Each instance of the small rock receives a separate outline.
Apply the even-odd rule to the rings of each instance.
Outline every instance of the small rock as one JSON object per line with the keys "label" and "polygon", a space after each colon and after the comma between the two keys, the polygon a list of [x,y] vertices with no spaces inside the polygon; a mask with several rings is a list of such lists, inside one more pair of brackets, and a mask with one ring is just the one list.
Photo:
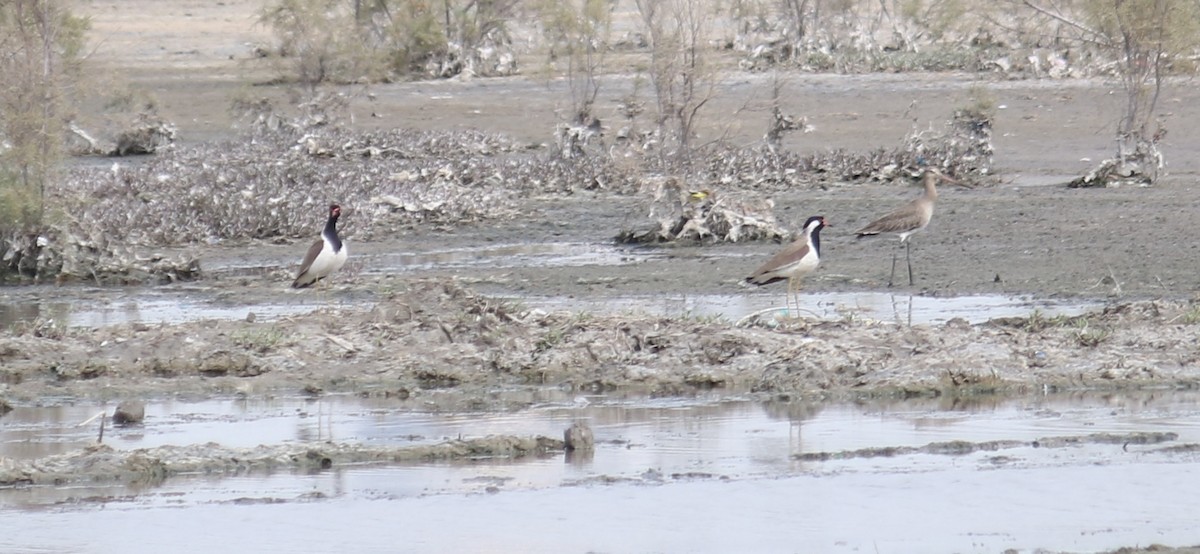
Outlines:
{"label": "small rock", "polygon": [[568,429],[564,431],[564,440],[566,451],[591,452],[594,448],[594,434],[586,422],[574,422]]}
{"label": "small rock", "polygon": [[134,425],[143,423],[145,412],[145,406],[143,402],[135,400],[128,400],[120,403],[115,410],[112,417],[112,421],[114,425]]}
{"label": "small rock", "polygon": [[0,398],[0,417],[1,417],[13,410],[12,406],[8,402],[2,398]]}

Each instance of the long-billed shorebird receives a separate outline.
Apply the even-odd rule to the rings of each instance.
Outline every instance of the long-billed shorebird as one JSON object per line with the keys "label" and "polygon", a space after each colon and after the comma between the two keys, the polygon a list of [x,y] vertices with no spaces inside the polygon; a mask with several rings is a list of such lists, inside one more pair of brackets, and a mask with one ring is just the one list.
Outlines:
{"label": "long-billed shorebird", "polygon": [[[945,176],[934,169],[925,169],[922,179],[924,189],[921,195],[903,206],[875,220],[856,232],[857,237],[861,238],[883,234],[894,234],[899,237],[901,245],[905,248],[910,284],[914,285],[914,280],[910,255],[910,236],[924,229],[930,222],[938,195],[936,186],[940,180],[968,188],[970,186]],[[888,286],[893,286],[897,254],[894,250]]]}
{"label": "long-billed shorebird", "polygon": [[342,267],[346,262],[348,255],[347,248],[338,235],[336,225],[342,209],[336,204],[330,204],[329,209],[329,215],[320,239],[316,240],[309,248],[292,285],[293,288],[304,288],[312,285],[325,278]]}
{"label": "long-billed shorebird", "polygon": [[[788,295],[794,297],[799,287],[800,279],[817,268],[820,261],[820,230],[829,225],[823,216],[814,216],[807,219],[803,228],[803,236],[775,255],[745,279],[745,283],[761,286],[787,279],[788,284]],[[799,311],[799,298],[794,299]]]}

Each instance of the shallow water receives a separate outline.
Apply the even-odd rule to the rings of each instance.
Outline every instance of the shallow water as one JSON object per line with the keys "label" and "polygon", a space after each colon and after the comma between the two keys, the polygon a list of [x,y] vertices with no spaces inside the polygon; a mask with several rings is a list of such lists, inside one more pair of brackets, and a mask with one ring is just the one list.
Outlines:
{"label": "shallow water", "polygon": [[492,268],[531,267],[554,267],[596,265],[616,266],[637,263],[653,258],[666,258],[666,253],[660,250],[623,246],[607,243],[540,242],[530,243],[495,244],[468,248],[461,248],[419,253],[409,252],[370,253],[362,256],[362,262],[367,268],[364,272],[370,274],[391,274],[436,268],[450,269],[485,266]]}
{"label": "shallow water", "polygon": [[[51,320],[75,327],[91,328],[128,323],[178,323],[210,319],[229,320],[245,319],[250,314],[262,321],[311,312],[331,303],[336,306],[369,305],[373,299],[345,299],[339,294],[332,295],[323,302],[307,296],[274,295],[249,304],[233,305],[218,297],[219,291],[179,290],[170,287],[126,292],[118,299],[104,299],[58,295],[0,303],[0,326]],[[1061,301],[999,295],[979,295],[955,297],[935,297],[875,292],[807,293],[800,296],[800,317],[829,320],[856,318],[904,324],[939,324],[958,317],[975,324],[997,317],[1028,316],[1036,310],[1047,316],[1075,315],[1100,307],[1097,302]],[[786,315],[782,295],[756,293],[744,295],[700,294],[660,294],[643,296],[575,297],[516,296],[507,298],[531,308],[612,314],[639,313],[668,316],[715,317],[733,321],[774,308],[781,315]]]}
{"label": "shallow water", "polygon": [[[1197,455],[1154,452],[1160,446],[1200,442],[1200,394],[1176,392],[1037,397],[1003,401],[960,402],[928,400],[860,405],[827,405],[706,397],[671,399],[566,395],[558,391],[511,391],[506,412],[446,412],[436,394],[404,401],[347,397],[162,402],[148,406],[145,427],[110,431],[105,442],[118,449],[214,442],[229,446],[318,441],[405,444],[500,433],[557,435],[574,420],[589,421],[598,441],[592,458],[345,467],[309,474],[278,473],[221,479],[176,477],[159,487],[37,487],[0,490],[0,521],[13,532],[0,534],[0,552],[116,552],[130,547],[196,553],[232,543],[256,552],[313,551],[666,551],[997,552],[1007,548],[1088,551],[1136,544],[1200,542],[1194,516],[1200,485],[1193,477],[1200,464]],[[94,440],[95,426],[73,426],[107,406],[19,407],[0,422],[1,456],[37,457],[78,448]],[[956,456],[925,454],[799,462],[798,454],[953,441],[1017,440],[1023,446]],[[1031,442],[1042,438],[1137,431],[1175,432],[1179,439],[1162,445],[1083,444],[1060,448],[1036,448]]]}
{"label": "shallow water", "polygon": [[[205,270],[220,278],[210,284],[187,283],[155,287],[23,286],[0,290],[0,327],[53,320],[74,327],[97,327],[127,323],[177,323],[209,319],[232,320],[243,319],[253,312],[255,318],[266,320],[310,312],[325,306],[370,306],[377,300],[367,291],[339,290],[316,295],[293,291],[284,286],[254,294],[230,295],[226,283],[238,279],[255,280],[291,262],[272,258],[275,249],[256,258],[234,257],[211,260]],[[365,274],[391,275],[485,267],[489,269],[632,265],[683,254],[674,250],[615,245],[610,243],[550,242],[501,244],[413,253],[386,250],[357,252],[354,261]],[[1026,316],[1037,309],[1047,315],[1075,315],[1102,305],[1098,302],[1067,301],[1000,295],[937,297],[885,292],[804,293],[799,296],[801,317],[824,319],[862,318],[905,324],[937,324],[959,317],[975,324],[995,317]],[[784,286],[773,290],[750,290],[737,294],[694,294],[678,293],[637,296],[506,296],[533,308],[604,313],[638,312],[667,316],[717,317],[732,321],[775,308],[786,315]],[[705,258],[740,258],[734,251],[705,252]]]}
{"label": "shallow water", "polygon": [[[805,293],[800,296],[799,316],[821,320],[864,319],[908,325],[923,324],[941,324],[958,317],[974,324],[1001,317],[1025,317],[1036,311],[1050,317],[1061,315],[1074,316],[1103,306],[1096,302],[1061,301],[1000,295],[977,295],[953,297],[936,297],[878,292],[848,292],[844,293]],[[543,309],[615,314],[624,313],[645,313],[668,316],[717,317],[736,322],[751,315],[766,312],[781,316],[788,315],[783,294],[776,295],[757,293],[744,295],[717,295],[659,294],[653,295],[598,298],[526,297],[516,298],[526,305]]]}
{"label": "shallow water", "polygon": [[267,320],[314,311],[325,304],[310,297],[300,297],[241,305],[232,305],[221,299],[219,289],[181,286],[111,288],[30,286],[5,288],[0,299],[0,326],[52,321],[70,326],[91,328],[128,323],[176,323],[209,319],[233,320],[244,319],[252,312],[256,318]]}

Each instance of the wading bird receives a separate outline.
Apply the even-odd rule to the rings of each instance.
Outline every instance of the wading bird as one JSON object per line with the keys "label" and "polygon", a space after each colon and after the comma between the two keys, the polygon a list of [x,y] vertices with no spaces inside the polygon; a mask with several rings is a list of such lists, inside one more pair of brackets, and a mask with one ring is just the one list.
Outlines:
{"label": "wading bird", "polygon": [[329,209],[329,216],[320,239],[314,242],[309,248],[292,285],[293,288],[303,288],[308,287],[325,278],[342,267],[346,262],[348,255],[347,248],[338,235],[336,225],[342,209],[336,204],[330,204]]}
{"label": "wading bird", "polygon": [[[930,223],[938,194],[936,188],[938,182],[943,181],[968,188],[970,186],[945,176],[933,169],[926,169],[922,178],[924,190],[921,195],[903,206],[875,220],[856,232],[858,239],[881,234],[894,234],[899,237],[901,245],[905,248],[910,284],[914,284],[910,255],[910,245],[909,238],[914,234],[924,229]],[[894,250],[888,286],[893,286],[897,254]]]}
{"label": "wading bird", "polygon": [[[829,225],[823,216],[812,216],[804,223],[803,236],[771,258],[746,279],[745,283],[761,286],[784,280],[788,281],[788,295],[794,297],[799,289],[800,279],[817,268],[820,261],[820,230]],[[797,312],[799,309],[799,298],[795,297]]]}

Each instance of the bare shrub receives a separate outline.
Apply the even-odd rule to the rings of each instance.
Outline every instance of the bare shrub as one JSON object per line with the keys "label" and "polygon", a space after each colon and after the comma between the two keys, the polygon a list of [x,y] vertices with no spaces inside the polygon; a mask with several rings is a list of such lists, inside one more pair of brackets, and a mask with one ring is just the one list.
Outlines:
{"label": "bare shrub", "polygon": [[597,76],[603,69],[612,22],[612,4],[606,0],[543,0],[537,4],[544,36],[548,43],[547,68],[556,68],[566,77],[570,92],[569,120],[558,125],[554,135],[558,146],[556,154],[564,158],[575,158],[583,156],[588,145],[600,142],[601,123],[594,113],[594,106],[600,91],[600,85]]}
{"label": "bare shrub", "polygon": [[1172,64],[1183,62],[1200,46],[1200,5],[1186,0],[1101,0],[1083,3],[1074,11],[1065,11],[1056,6],[1046,7],[1029,0],[1023,0],[1024,4],[1043,16],[1062,22],[1073,31],[1076,42],[1091,45],[1116,62],[1113,70],[1120,79],[1125,95],[1125,104],[1116,127],[1116,157],[1105,161],[1087,175],[1073,182],[1073,186],[1115,185],[1123,182],[1152,183],[1157,180],[1164,165],[1164,160],[1158,146],[1166,131],[1158,119],[1156,110],[1163,84]]}
{"label": "bare shrub", "polygon": [[327,82],[343,83],[379,78],[379,58],[359,36],[353,11],[343,0],[281,0],[265,7],[259,12],[258,23],[272,29],[278,41],[277,47],[282,71],[297,82],[312,86]]}
{"label": "bare shrub", "polygon": [[712,13],[707,2],[700,0],[635,0],[649,42],[650,56],[648,72],[656,106],[655,117],[656,132],[662,143],[661,153],[685,164],[690,158],[690,152],[701,109],[713,98],[717,81],[716,72],[709,59],[708,44]]}

